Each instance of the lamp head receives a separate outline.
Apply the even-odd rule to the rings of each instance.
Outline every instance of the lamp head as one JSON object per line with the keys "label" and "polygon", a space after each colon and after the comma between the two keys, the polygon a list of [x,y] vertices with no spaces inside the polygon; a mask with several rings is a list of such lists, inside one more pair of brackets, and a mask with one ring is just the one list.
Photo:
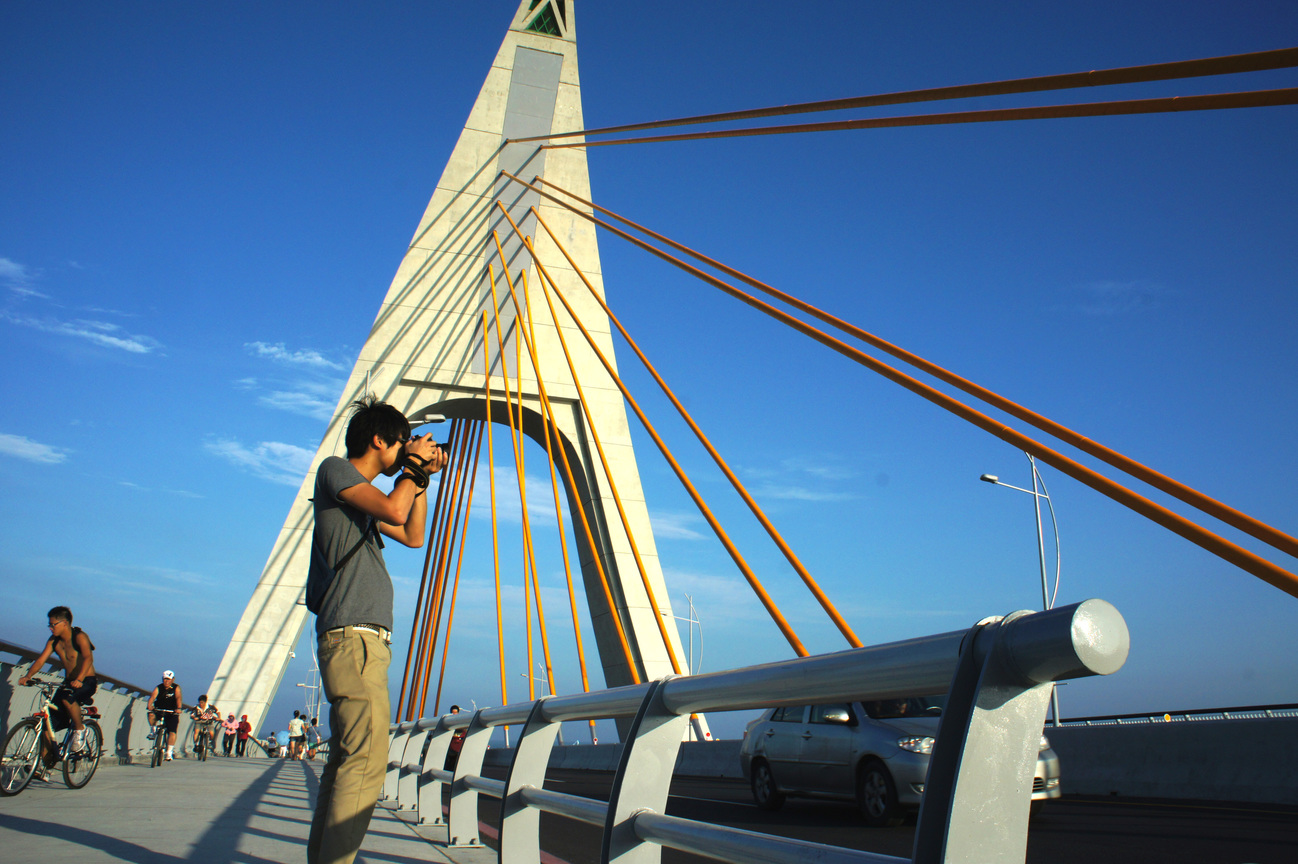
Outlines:
{"label": "lamp head", "polygon": [[986,482],[995,484],[999,482],[999,478],[997,475],[989,474],[984,474],[980,476],[980,480]]}
{"label": "lamp head", "polygon": [[434,423],[440,423],[445,422],[446,418],[444,415],[427,410],[408,417],[408,421],[412,430],[421,426]]}

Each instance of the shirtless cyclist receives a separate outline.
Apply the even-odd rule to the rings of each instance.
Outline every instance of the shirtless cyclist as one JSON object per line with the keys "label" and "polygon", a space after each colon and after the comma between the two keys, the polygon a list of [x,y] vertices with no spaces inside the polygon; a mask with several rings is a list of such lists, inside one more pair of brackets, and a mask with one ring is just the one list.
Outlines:
{"label": "shirtless cyclist", "polygon": [[[72,626],[73,614],[67,606],[56,606],[48,611],[48,626],[51,634],[42,653],[37,657],[27,675],[19,679],[19,685],[26,685],[54,653],[65,667],[65,682],[54,695],[56,711],[50,719],[55,731],[65,728],[70,721],[73,731],[71,748],[74,753],[83,746],[85,730],[81,706],[89,703],[97,688],[97,679],[93,662],[94,647],[89,638],[81,629]],[[43,738],[46,745],[43,749],[47,766],[58,743],[47,735]]]}

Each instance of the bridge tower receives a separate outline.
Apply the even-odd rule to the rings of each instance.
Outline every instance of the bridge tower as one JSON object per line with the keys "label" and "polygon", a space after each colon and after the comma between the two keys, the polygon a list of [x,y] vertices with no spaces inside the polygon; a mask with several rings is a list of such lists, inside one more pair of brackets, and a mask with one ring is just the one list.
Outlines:
{"label": "bridge tower", "polygon": [[[539,175],[580,196],[591,198],[585,150],[540,151],[534,143],[509,143],[513,139],[584,128],[576,51],[575,0],[522,0],[351,373],[321,443],[208,692],[221,708],[247,714],[257,730],[274,698],[295,645],[310,617],[303,603],[312,540],[314,467],[328,455],[342,455],[349,404],[371,391],[414,418],[436,412],[450,418],[506,420],[499,352],[494,331],[483,334],[482,312],[492,313],[489,266],[501,281],[503,267],[491,232],[498,231],[511,276],[533,269],[531,257],[495,204],[500,201],[526,234],[535,238],[535,251],[607,358],[614,357],[608,318],[528,211],[534,205],[602,297],[600,260],[593,225],[501,175],[502,170],[527,180]],[[610,687],[633,682],[611,616],[619,615],[642,681],[673,672],[557,338],[556,323],[543,301],[532,306],[541,376],[576,477],[575,488],[566,488],[570,508],[584,507],[596,540],[593,550],[576,529],[580,564],[605,681]],[[562,307],[557,308],[598,433],[676,656],[684,656],[661,574],[621,396]],[[526,435],[544,443],[537,384],[524,346],[521,371]],[[507,370],[517,389],[515,315],[502,281],[497,291]],[[594,563],[597,555],[608,575],[615,609],[608,608]],[[487,406],[483,381],[489,373],[494,405]],[[528,285],[539,286],[538,273],[528,272]],[[408,610],[397,609],[397,627]]]}

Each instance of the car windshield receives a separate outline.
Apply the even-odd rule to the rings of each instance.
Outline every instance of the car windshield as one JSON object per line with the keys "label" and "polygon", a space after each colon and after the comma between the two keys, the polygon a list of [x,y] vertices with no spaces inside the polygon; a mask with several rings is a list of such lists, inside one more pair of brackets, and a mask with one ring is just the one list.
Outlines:
{"label": "car windshield", "polygon": [[933,717],[941,715],[946,696],[935,696],[913,697],[883,700],[867,701],[860,703],[868,716],[874,719],[892,719],[904,717]]}

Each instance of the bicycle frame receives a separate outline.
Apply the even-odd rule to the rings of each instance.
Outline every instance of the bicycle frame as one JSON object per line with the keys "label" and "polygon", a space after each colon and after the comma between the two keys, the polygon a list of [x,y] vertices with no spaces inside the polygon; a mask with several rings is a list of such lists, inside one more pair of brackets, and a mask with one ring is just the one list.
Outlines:
{"label": "bicycle frame", "polygon": [[[63,741],[59,741],[57,731],[53,727],[51,716],[51,711],[59,707],[53,700],[61,685],[55,682],[40,682],[36,685],[40,688],[42,705],[40,709],[32,714],[30,718],[39,721],[43,734],[43,738],[47,743],[52,741],[58,748],[58,761],[62,761],[66,755],[67,748],[73,728],[71,724],[64,731]],[[97,719],[97,712],[86,719]]]}
{"label": "bicycle frame", "polygon": [[[5,771],[26,770],[19,776],[17,785],[10,785],[12,774],[6,774],[1,792],[6,796],[20,794],[34,776],[47,776],[61,762],[64,779],[71,790],[83,787],[95,773],[103,747],[102,731],[98,724],[99,712],[92,704],[82,706],[82,726],[86,734],[84,747],[73,753],[70,747],[76,728],[70,721],[61,741],[52,723],[52,714],[60,706],[54,700],[62,686],[57,682],[35,680],[40,692],[37,710],[14,725],[4,740]],[[22,738],[26,734],[33,734],[29,744]],[[11,751],[11,745],[16,739],[19,750]],[[53,761],[46,761],[51,754]]]}

